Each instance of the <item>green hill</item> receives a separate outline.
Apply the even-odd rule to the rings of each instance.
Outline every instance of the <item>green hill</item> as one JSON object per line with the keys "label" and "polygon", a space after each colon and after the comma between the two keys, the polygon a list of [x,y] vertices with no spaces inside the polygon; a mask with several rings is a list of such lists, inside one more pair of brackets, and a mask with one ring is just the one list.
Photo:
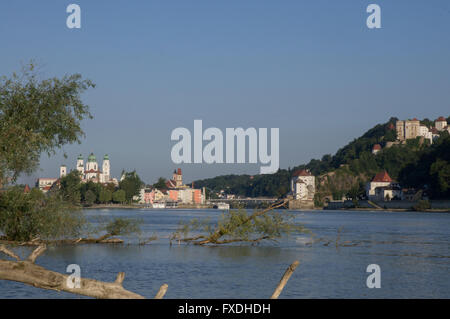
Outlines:
{"label": "green hill", "polygon": [[[363,196],[365,184],[378,172],[382,170],[387,170],[390,176],[406,187],[426,189],[432,198],[450,198],[450,136],[446,131],[430,146],[428,141],[419,138],[412,140],[407,140],[406,144],[390,145],[396,139],[395,123],[397,118],[391,118],[388,122],[376,125],[361,136],[337,151],[335,155],[326,154],[320,159],[312,159],[309,163],[289,169],[281,169],[276,173],[268,175],[229,175],[195,181],[197,187],[205,187],[213,192],[225,191],[226,193],[249,197],[258,197],[262,196],[275,197],[283,197],[290,191],[290,178],[295,170],[305,168],[310,170],[317,178],[316,204],[321,205],[326,197],[339,199],[345,196],[353,198]],[[375,155],[371,153],[374,144],[380,144],[383,150]],[[431,121],[426,119],[421,122],[425,125],[431,125]]]}

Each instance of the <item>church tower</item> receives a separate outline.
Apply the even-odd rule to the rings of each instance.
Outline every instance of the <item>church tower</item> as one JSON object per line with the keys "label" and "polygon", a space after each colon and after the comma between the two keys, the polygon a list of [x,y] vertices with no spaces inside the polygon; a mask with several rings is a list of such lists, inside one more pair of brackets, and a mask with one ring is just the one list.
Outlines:
{"label": "church tower", "polygon": [[176,169],[178,170],[174,170],[173,176],[173,180],[175,183],[175,187],[182,187],[183,185],[182,176],[182,172],[180,168]]}
{"label": "church tower", "polygon": [[102,182],[105,183],[109,182],[110,178],[110,164],[109,157],[106,153],[103,159],[102,170]]}
{"label": "church tower", "polygon": [[92,153],[88,156],[88,160],[86,166],[86,172],[85,170],[86,176],[86,180],[88,180],[98,178],[98,172],[99,174],[98,166],[95,155]]}
{"label": "church tower", "polygon": [[84,178],[84,163],[83,156],[80,154],[77,159],[77,163],[76,168],[78,172],[79,172],[82,179]]}
{"label": "church tower", "polygon": [[67,175],[67,167],[65,165],[61,165],[60,168],[60,178],[61,178]]}

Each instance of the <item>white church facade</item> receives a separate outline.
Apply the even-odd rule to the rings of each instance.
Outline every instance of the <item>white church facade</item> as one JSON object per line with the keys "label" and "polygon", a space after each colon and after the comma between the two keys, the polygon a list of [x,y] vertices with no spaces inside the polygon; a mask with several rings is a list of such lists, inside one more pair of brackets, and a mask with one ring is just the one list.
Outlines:
{"label": "white church facade", "polygon": [[[76,169],[79,173],[83,182],[87,182],[91,181],[96,183],[100,183],[104,184],[109,183],[118,184],[117,179],[111,177],[110,170],[110,162],[108,154],[104,155],[101,170],[95,155],[92,152],[88,157],[87,161],[88,162],[84,163],[84,157],[80,154],[77,159],[76,165]],[[60,166],[60,178],[65,176],[67,173],[67,169],[65,165]]]}

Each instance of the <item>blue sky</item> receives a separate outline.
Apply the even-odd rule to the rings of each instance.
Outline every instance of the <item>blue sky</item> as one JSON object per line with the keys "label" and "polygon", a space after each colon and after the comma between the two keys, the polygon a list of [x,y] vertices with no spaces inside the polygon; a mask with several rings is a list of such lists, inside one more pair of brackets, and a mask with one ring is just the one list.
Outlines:
{"label": "blue sky", "polygon": [[[146,182],[152,183],[160,176],[169,177],[174,168],[179,166],[183,169],[186,181],[231,173],[258,174],[260,165],[194,164],[174,165],[169,153],[174,143],[170,141],[171,131],[179,126],[193,130],[193,119],[202,119],[204,128],[255,127],[280,127],[280,166],[284,168],[301,164],[335,151],[376,124],[387,121],[392,115],[401,118],[450,116],[450,3],[446,1],[377,1],[325,0],[291,1],[232,0],[156,1],[26,1],[18,0],[0,2],[0,74],[9,74],[31,59],[40,63],[43,76],[60,76],[67,73],[79,73],[97,83],[97,88],[83,95],[84,101],[90,105],[94,118],[83,123],[86,136],[81,145],[68,145],[63,148],[69,158],[64,160],[61,152],[50,158],[43,156],[40,170],[22,181],[32,182],[37,176],[56,177],[61,163],[74,168],[77,153],[87,155],[92,151],[100,158],[107,152],[110,156],[113,176],[118,176],[122,169],[136,169]],[[366,7],[371,3],[380,4],[382,11],[382,29],[371,30],[366,27]],[[80,5],[82,12],[82,29],[66,28],[66,6],[72,2]]]}

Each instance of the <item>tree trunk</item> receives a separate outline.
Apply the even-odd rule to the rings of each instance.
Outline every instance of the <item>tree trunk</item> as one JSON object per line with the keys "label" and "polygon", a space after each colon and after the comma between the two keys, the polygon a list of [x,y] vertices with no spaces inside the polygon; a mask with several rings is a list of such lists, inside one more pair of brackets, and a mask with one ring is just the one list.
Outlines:
{"label": "tree trunk", "polygon": [[[0,251],[17,260],[17,261],[0,260],[0,280],[6,280],[19,282],[39,288],[67,292],[96,298],[109,299],[143,299],[144,297],[140,295],[124,289],[122,285],[125,275],[123,272],[119,273],[115,282],[103,282],[92,279],[80,278],[80,284],[79,288],[71,287],[69,275],[62,274],[48,270],[33,263],[46,249],[44,245],[38,247],[31,253],[27,260],[22,260],[15,254],[2,245],[0,245]],[[167,290],[167,285],[165,284],[160,289],[156,297],[161,299]]]}

